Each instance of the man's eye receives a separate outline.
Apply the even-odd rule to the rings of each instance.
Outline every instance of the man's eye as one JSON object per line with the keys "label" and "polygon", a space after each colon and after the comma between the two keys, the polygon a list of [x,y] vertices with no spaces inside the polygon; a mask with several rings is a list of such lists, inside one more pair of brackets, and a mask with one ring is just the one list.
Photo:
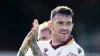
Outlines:
{"label": "man's eye", "polygon": [[58,22],[58,24],[63,24],[63,22]]}
{"label": "man's eye", "polygon": [[73,23],[69,22],[68,21],[67,25],[71,25]]}

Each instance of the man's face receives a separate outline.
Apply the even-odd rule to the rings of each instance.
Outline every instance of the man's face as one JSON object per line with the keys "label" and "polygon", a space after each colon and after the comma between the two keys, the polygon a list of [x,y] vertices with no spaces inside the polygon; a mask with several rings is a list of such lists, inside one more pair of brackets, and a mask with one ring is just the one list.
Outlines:
{"label": "man's face", "polygon": [[68,15],[68,16],[61,14],[57,14],[53,17],[52,26],[53,35],[57,36],[53,38],[55,38],[59,41],[64,42],[62,41],[67,41],[67,40],[69,37],[73,27],[72,18],[72,17]]}
{"label": "man's face", "polygon": [[51,34],[49,29],[48,29],[41,31],[41,33],[39,39],[40,40],[47,40],[51,39]]}

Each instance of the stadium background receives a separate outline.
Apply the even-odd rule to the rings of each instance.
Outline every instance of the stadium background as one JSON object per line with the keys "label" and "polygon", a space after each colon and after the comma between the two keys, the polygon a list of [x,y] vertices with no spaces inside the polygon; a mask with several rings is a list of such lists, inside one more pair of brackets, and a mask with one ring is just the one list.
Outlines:
{"label": "stadium background", "polygon": [[20,46],[21,46],[23,40],[26,35],[30,30],[31,29],[33,20],[36,18],[40,21],[38,22],[41,23],[45,21],[50,19],[50,14],[51,10],[57,6],[61,5],[65,5],[66,7],[66,5],[74,10],[74,14],[75,13],[73,18],[75,25],[75,26],[72,33],[74,36],[77,43],[84,49],[86,56],[100,56],[100,26],[100,1],[98,0],[0,0],[0,56],[16,56],[17,52],[18,51]]}

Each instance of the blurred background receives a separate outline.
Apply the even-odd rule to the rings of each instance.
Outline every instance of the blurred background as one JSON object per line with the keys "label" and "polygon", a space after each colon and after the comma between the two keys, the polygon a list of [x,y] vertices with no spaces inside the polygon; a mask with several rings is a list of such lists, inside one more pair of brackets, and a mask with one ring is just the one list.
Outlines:
{"label": "blurred background", "polygon": [[72,33],[73,34],[76,41],[84,50],[85,52],[85,56],[100,56],[100,42],[99,44],[100,40],[100,1],[98,0],[0,0],[0,56],[16,56],[17,53],[23,41],[23,40],[27,34],[31,29],[32,25],[32,23],[35,18],[39,20],[39,23],[41,23],[50,19],[50,14],[51,10],[57,6],[64,5],[70,7],[72,10],[73,8],[74,14],[73,21],[75,25],[75,26]]}

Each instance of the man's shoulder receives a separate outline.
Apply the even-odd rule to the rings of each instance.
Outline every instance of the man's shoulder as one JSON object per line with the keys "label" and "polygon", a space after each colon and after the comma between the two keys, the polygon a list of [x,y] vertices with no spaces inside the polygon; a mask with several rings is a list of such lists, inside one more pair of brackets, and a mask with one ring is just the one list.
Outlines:
{"label": "man's shoulder", "polygon": [[73,46],[76,50],[79,56],[84,56],[84,51],[82,47],[78,44],[75,42],[74,41]]}
{"label": "man's shoulder", "polygon": [[78,48],[83,50],[83,48],[78,44],[74,41],[73,46],[75,46],[75,48]]}
{"label": "man's shoulder", "polygon": [[81,47],[74,41],[72,44],[68,45],[66,45],[63,51],[64,54],[66,54],[66,51],[68,55],[75,54],[76,55],[80,55],[81,53],[81,56],[84,56],[84,51],[82,47]]}
{"label": "man's shoulder", "polygon": [[71,45],[69,45],[70,48],[75,50],[79,49],[83,51],[84,51],[82,47],[74,41]]}

